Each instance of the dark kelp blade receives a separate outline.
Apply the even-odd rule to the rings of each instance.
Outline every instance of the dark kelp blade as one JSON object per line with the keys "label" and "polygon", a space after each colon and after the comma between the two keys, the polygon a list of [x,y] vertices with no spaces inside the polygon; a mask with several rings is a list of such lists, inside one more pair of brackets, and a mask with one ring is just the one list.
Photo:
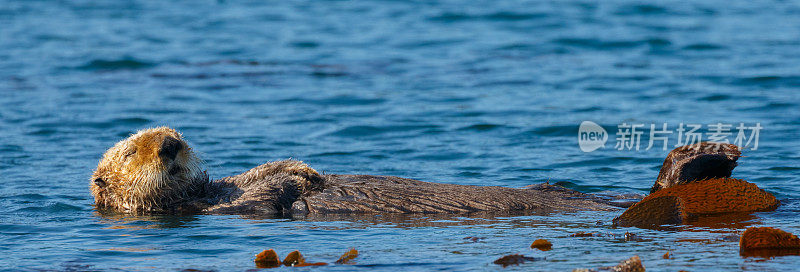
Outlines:
{"label": "dark kelp blade", "polygon": [[358,257],[359,253],[358,252],[355,248],[351,248],[351,249],[344,253],[335,263],[338,264],[346,264],[351,263],[351,261],[357,257]]}
{"label": "dark kelp blade", "polygon": [[528,257],[523,255],[517,254],[513,254],[511,255],[507,255],[502,257],[498,259],[493,262],[495,264],[501,265],[505,267],[512,265],[518,265],[524,263],[528,261],[533,261],[537,260],[536,258],[532,257]]}

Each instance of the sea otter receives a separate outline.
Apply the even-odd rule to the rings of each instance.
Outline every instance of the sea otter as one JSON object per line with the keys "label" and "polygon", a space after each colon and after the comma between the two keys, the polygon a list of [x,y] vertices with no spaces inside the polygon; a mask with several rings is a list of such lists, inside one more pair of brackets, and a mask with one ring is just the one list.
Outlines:
{"label": "sea otter", "polygon": [[[459,213],[507,211],[524,211],[539,212],[588,210],[614,210],[621,206],[607,199],[548,184],[542,184],[519,188],[488,186],[474,186],[434,183],[389,176],[353,175],[322,175],[301,161],[289,160],[266,163],[241,174],[211,181],[201,167],[201,161],[178,132],[168,127],[158,127],[140,131],[114,145],[104,154],[91,178],[90,187],[98,209],[130,213],[182,213],[292,215],[339,213]],[[696,158],[706,158],[701,154],[680,157],[688,160],[664,165],[663,171],[676,171],[684,174],[673,177],[671,182],[663,183],[662,187],[673,186],[698,177],[728,177],[731,171],[685,171],[670,168],[691,166],[701,170],[706,161],[691,162]],[[736,157],[716,156],[721,160],[729,158],[735,162]],[[717,169],[720,164],[713,160],[712,168]],[[725,147],[738,152],[734,145]]]}

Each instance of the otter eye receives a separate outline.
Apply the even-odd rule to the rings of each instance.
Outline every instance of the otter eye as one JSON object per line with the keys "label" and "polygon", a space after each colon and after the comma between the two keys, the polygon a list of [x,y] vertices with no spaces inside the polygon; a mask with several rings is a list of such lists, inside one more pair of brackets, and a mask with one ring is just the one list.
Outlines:
{"label": "otter eye", "polygon": [[123,154],[125,158],[127,158],[131,156],[137,152],[136,148],[131,148],[127,150],[123,153]]}
{"label": "otter eye", "polygon": [[93,180],[94,184],[100,187],[104,187],[106,185],[105,181],[101,178],[97,178]]}

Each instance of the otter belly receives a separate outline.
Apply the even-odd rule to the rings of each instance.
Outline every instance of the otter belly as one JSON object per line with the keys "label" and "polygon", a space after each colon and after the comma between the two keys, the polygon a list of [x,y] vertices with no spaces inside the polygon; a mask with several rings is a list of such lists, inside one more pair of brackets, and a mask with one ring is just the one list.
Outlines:
{"label": "otter belly", "polygon": [[560,187],[545,185],[519,189],[493,186],[475,186],[435,183],[389,176],[353,175],[322,175],[325,185],[322,191],[298,198],[292,205],[291,213],[295,215],[306,214],[412,213],[461,213],[501,211],[530,211],[534,213],[561,211],[592,210],[612,210],[617,209],[601,199],[591,195]]}

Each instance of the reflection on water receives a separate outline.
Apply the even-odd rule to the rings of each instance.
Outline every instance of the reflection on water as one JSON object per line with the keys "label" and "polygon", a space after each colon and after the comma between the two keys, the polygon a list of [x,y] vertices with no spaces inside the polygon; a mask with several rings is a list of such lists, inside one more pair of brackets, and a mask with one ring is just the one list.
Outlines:
{"label": "reflection on water", "polygon": [[800,249],[755,249],[751,250],[741,251],[740,255],[744,257],[753,257],[757,258],[770,259],[782,256],[800,256]]}
{"label": "reflection on water", "polygon": [[186,228],[191,227],[190,223],[198,220],[198,217],[193,215],[184,216],[174,215],[134,215],[118,213],[111,211],[94,211],[95,215],[101,219],[100,222],[103,224],[108,225],[107,229],[128,229],[133,230],[152,229],[175,228]]}
{"label": "reflection on water", "polygon": [[[338,214],[324,215],[311,214],[303,217],[297,217],[296,219],[311,222],[330,221],[349,222],[354,224],[367,226],[376,225],[404,228],[427,227],[465,226],[472,225],[482,225],[486,227],[490,227],[501,222],[504,226],[508,225],[521,227],[539,225],[556,222],[559,213],[546,213],[527,211],[515,211],[513,212],[486,212],[472,213],[460,215],[444,214],[386,214],[364,215],[342,215]],[[525,218],[531,218],[531,216],[538,219],[522,219]],[[543,220],[551,216],[552,220]]]}
{"label": "reflection on water", "polygon": [[724,213],[720,214],[714,214],[690,217],[683,224],[677,225],[670,224],[664,225],[640,226],[637,227],[658,230],[691,231],[710,232],[716,233],[721,232],[728,232],[732,230],[743,229],[747,228],[749,226],[756,225],[761,223],[759,219],[755,214],[749,213]]}
{"label": "reflection on water", "polygon": [[154,250],[153,248],[108,248],[104,249],[90,249],[88,250],[101,251],[114,251],[133,252],[143,252],[147,251]]}
{"label": "reflection on water", "polygon": [[762,224],[760,218],[754,214],[748,213],[725,213],[727,214],[711,215],[699,216],[690,220],[686,223],[688,230],[699,231],[705,231],[716,232],[720,229],[726,230],[735,230],[744,229],[750,226]]}

